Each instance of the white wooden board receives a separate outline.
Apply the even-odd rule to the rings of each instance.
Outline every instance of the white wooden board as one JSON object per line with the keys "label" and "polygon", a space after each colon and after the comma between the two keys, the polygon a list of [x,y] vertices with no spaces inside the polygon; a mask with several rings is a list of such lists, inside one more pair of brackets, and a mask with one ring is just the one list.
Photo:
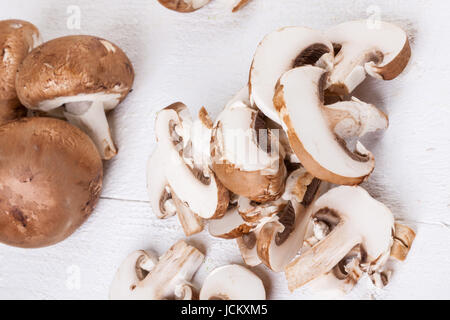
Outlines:
{"label": "white wooden board", "polygon": [[[45,40],[69,34],[90,34],[107,38],[122,47],[131,59],[136,70],[135,90],[111,116],[112,127],[120,150],[118,157],[106,165],[104,189],[102,199],[90,220],[69,239],[53,247],[35,250],[24,250],[0,245],[0,298],[53,299],[105,299],[114,272],[121,260],[133,250],[144,248],[163,253],[174,241],[184,237],[176,219],[160,222],[153,215],[147,201],[145,174],[146,161],[155,145],[153,126],[155,113],[170,103],[181,100],[191,107],[194,114],[203,105],[215,116],[234,93],[246,82],[253,53],[258,43],[266,33],[285,25],[301,25],[322,29],[347,20],[379,17],[398,24],[407,30],[411,38],[413,54],[410,64],[398,79],[388,82],[368,80],[357,90],[357,96],[382,108],[390,116],[390,127],[385,133],[374,135],[365,141],[376,157],[377,168],[365,187],[376,197],[387,204],[397,216],[415,228],[418,234],[407,262],[399,267],[386,291],[368,290],[363,282],[348,298],[450,298],[450,229],[450,112],[449,97],[450,69],[448,36],[450,3],[444,0],[382,1],[325,0],[319,1],[287,0],[254,0],[239,13],[231,14],[232,0],[213,0],[211,4],[195,13],[183,15],[172,12],[159,5],[156,0],[14,0],[1,0],[0,19],[18,18],[31,21],[39,27]],[[234,241],[216,240],[204,233],[188,240],[207,253],[207,260],[195,279],[197,285],[217,265],[242,262]],[[289,294],[283,275],[275,275],[262,266],[255,270],[263,278],[272,299],[294,299],[310,297],[305,290]],[[67,19],[79,9],[81,13],[81,29],[71,29]]]}

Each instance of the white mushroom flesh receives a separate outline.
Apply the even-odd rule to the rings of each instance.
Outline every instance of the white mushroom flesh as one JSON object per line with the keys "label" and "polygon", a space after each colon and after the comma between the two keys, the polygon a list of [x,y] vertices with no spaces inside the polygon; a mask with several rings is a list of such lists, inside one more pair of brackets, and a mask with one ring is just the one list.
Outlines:
{"label": "white mushroom flesh", "polygon": [[[183,125],[177,112],[171,109],[164,109],[158,113],[155,130],[157,133],[158,143],[158,147],[166,157],[166,162],[164,166],[159,169],[164,170],[165,175],[170,186],[180,200],[188,204],[189,208],[200,217],[208,219],[215,215],[219,201],[219,196],[218,187],[214,175],[209,175],[207,182],[203,182],[186,163],[182,157],[183,149],[182,143],[174,140],[172,126],[183,128]],[[186,140],[183,136],[183,142]]]}
{"label": "white mushroom flesh", "polygon": [[112,284],[110,291],[110,299],[115,300],[158,300],[180,298],[189,297],[189,291],[183,288],[192,278],[204,260],[204,255],[195,248],[186,244],[185,242],[179,241],[168,251],[164,254],[150,271],[140,276],[136,271],[136,265],[139,265],[139,260],[144,254],[142,251],[134,253],[125,260],[117,272]]}
{"label": "white mushroom flesh", "polygon": [[230,265],[218,268],[211,272],[205,280],[200,293],[200,300],[266,300],[266,294],[264,286],[260,278],[244,267],[237,265]]}
{"label": "white mushroom flesh", "polygon": [[359,21],[353,21],[341,24],[329,29],[326,33],[327,38],[334,44],[338,44],[341,48],[335,58],[335,65],[333,70],[329,79],[329,85],[332,85],[345,88],[346,93],[350,93],[366,78],[366,74],[380,79],[384,78],[380,70],[392,63],[407,45],[409,46],[407,35],[402,29],[392,24],[381,21],[377,21],[375,26],[367,20],[361,20]]}
{"label": "white mushroom flesh", "polygon": [[[241,91],[225,108],[217,118],[215,127],[216,149],[217,158],[213,161],[220,161],[233,164],[235,168],[244,171],[261,171],[261,174],[272,175],[277,173],[279,169],[279,152],[277,136],[272,134],[266,128],[255,130],[255,122],[259,111],[249,107],[248,102],[248,94],[244,96]],[[270,145],[270,148],[264,147]]]}
{"label": "white mushroom flesh", "polygon": [[[280,114],[284,121],[285,130],[289,132],[299,140],[303,152],[296,151],[297,156],[309,172],[321,179],[334,183],[339,183],[339,178],[329,177],[327,173],[332,173],[332,175],[352,179],[363,179],[371,173],[374,167],[374,161],[372,155],[358,142],[356,146],[356,151],[364,160],[356,159],[336,138],[323,111],[323,104],[321,100],[320,83],[325,70],[315,67],[306,66],[291,70],[284,74],[280,80],[284,105],[280,110]],[[310,157],[315,165],[311,165]]]}
{"label": "white mushroom flesh", "polygon": [[[256,51],[250,72],[250,92],[252,104],[254,104],[268,117],[281,125],[281,121],[273,104],[273,98],[277,82],[283,73],[295,67],[296,60],[303,52],[308,51],[307,54],[314,58],[311,64],[317,64],[322,65],[327,69],[333,66],[333,48],[331,42],[320,32],[308,28],[298,27],[287,27],[268,34],[261,42]],[[314,46],[318,48],[314,54],[310,49]]]}

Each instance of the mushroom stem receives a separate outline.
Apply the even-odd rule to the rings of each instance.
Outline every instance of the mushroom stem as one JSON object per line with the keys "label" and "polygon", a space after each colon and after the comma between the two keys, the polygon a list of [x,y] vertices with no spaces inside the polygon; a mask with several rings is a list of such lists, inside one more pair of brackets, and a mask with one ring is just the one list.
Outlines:
{"label": "mushroom stem", "polygon": [[82,130],[91,138],[97,147],[103,160],[111,160],[117,153],[117,149],[112,139],[110,130],[104,108],[104,104],[100,101],[85,102],[73,102],[65,104],[65,110],[64,114],[68,121]]}
{"label": "mushroom stem", "polygon": [[[330,271],[362,240],[360,235],[347,231],[345,223],[341,222],[333,230],[325,239],[321,241],[311,249],[307,251],[291,263],[286,268],[286,275],[289,285],[289,290],[293,291],[297,288],[302,286],[311,281]],[[342,235],[346,234],[349,236],[343,237]]]}
{"label": "mushroom stem", "polygon": [[388,116],[374,106],[374,105],[366,103],[354,97],[349,101],[343,101],[335,103],[331,105],[325,105],[324,108],[325,114],[330,126],[337,136],[343,139],[361,137],[368,133],[374,132],[381,129],[386,129],[389,124]]}
{"label": "mushroom stem", "polygon": [[176,196],[173,190],[171,194],[175,205],[177,209],[177,214],[178,218],[186,236],[190,236],[198,233],[202,231],[204,227],[203,220],[198,216]]}

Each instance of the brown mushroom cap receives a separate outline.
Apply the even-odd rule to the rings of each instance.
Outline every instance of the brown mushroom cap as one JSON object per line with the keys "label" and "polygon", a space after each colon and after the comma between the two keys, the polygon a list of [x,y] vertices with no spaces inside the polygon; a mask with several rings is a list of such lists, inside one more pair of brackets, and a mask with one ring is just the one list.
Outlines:
{"label": "brown mushroom cap", "polygon": [[210,0],[158,0],[159,3],[168,9],[182,13],[187,13],[195,11],[201,8],[210,2]]}
{"label": "brown mushroom cap", "polygon": [[62,97],[70,97],[83,94],[103,93],[120,95],[119,102],[123,100],[131,90],[134,79],[134,68],[126,55],[120,48],[108,41],[100,38],[91,36],[80,35],[78,36],[69,36],[56,39],[43,44],[32,51],[23,62],[18,71],[16,83],[17,92],[21,102],[30,109],[38,109],[40,102],[51,100]]}
{"label": "brown mushroom cap", "polygon": [[51,245],[63,240],[73,233],[91,214],[100,196],[103,175],[102,162],[95,146],[88,136],[78,129],[63,121],[50,118],[24,118],[0,127],[0,242],[10,245],[27,248],[33,248]]}
{"label": "brown mushroom cap", "polygon": [[39,32],[37,28],[29,22],[18,20],[5,20],[0,22],[0,125],[7,122],[18,118],[25,115],[25,108],[22,107],[16,93],[15,85],[16,73],[20,64],[33,48],[37,39],[39,38]]}
{"label": "brown mushroom cap", "polygon": [[244,171],[236,170],[235,166],[227,162],[213,162],[212,166],[215,173],[226,188],[234,193],[247,198],[253,201],[262,202],[272,201],[278,199],[281,195],[284,189],[285,185],[284,177],[286,176],[286,169],[283,161],[280,158],[280,169],[278,173],[274,175],[262,175],[260,171]]}

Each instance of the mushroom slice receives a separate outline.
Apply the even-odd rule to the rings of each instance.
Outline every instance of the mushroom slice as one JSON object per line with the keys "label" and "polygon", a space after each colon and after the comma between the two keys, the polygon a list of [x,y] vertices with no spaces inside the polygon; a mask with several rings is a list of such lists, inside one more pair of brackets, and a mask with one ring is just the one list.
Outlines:
{"label": "mushroom slice", "polygon": [[159,3],[168,9],[182,13],[187,13],[195,11],[201,8],[210,2],[210,0],[158,0]]}
{"label": "mushroom slice", "polygon": [[343,140],[335,135],[324,112],[323,99],[323,86],[326,80],[326,73],[322,68],[306,66],[287,71],[281,78],[277,87],[274,102],[280,115],[283,120],[285,129],[287,131],[290,144],[300,161],[309,173],[321,180],[337,184],[343,184],[352,185],[361,183],[370,175],[374,168],[374,159],[371,153],[367,151],[361,143],[357,142],[355,152],[349,151]]}
{"label": "mushroom slice", "polygon": [[32,24],[28,22],[20,20],[4,20],[0,22],[0,114],[0,125],[20,118],[26,115],[26,109],[23,108],[17,96],[15,85],[16,73],[19,66],[31,50],[41,43],[38,29]]}
{"label": "mushroom slice", "polygon": [[110,299],[120,300],[129,298],[130,292],[137,288],[138,284],[145,279],[158,262],[158,258],[152,254],[143,250],[139,250],[130,254],[121,265],[117,271],[110,289]]}
{"label": "mushroom slice", "polygon": [[87,133],[95,143],[103,159],[109,160],[117,154],[117,149],[113,141],[105,112],[112,110],[123,101],[131,90],[134,79],[134,72],[131,62],[123,51],[113,43],[103,39],[91,36],[80,35],[59,38],[45,43],[32,51],[25,59],[19,68],[16,81],[17,94],[23,105],[30,109],[55,113],[55,109],[62,108],[63,113],[67,120]]}
{"label": "mushroom slice", "polygon": [[261,41],[256,51],[250,71],[249,84],[251,101],[269,118],[280,124],[282,123],[273,102],[273,98],[277,82],[282,75],[287,71],[296,67],[307,65],[313,65],[322,66],[328,70],[333,66],[334,53],[332,43],[321,32],[302,27],[285,27],[269,34]]}
{"label": "mushroom slice", "polygon": [[183,119],[185,113],[187,109],[183,104],[177,103],[159,112],[157,116],[155,128],[158,141],[158,150],[165,155],[166,162],[164,166],[160,168],[164,173],[170,187],[179,199],[188,206],[190,210],[202,218],[207,219],[212,219],[219,218],[225,214],[229,201],[229,195],[228,191],[203,162],[198,166],[191,154],[192,146],[189,150],[190,142],[195,143],[184,132],[191,129],[185,127]]}
{"label": "mushroom slice", "polygon": [[153,212],[160,219],[167,219],[177,214],[186,236],[190,236],[200,232],[203,230],[203,220],[190,210],[190,208],[182,201],[181,201],[171,189],[168,181],[165,175],[165,171],[160,169],[165,166],[167,161],[162,152],[157,148],[149,159],[147,166],[147,188]]}
{"label": "mushroom slice", "polygon": [[244,267],[237,265],[227,265],[216,269],[208,275],[203,284],[200,294],[200,300],[266,300],[266,295],[265,289],[262,280],[252,272]]}
{"label": "mushroom slice", "polygon": [[212,148],[213,170],[225,187],[234,193],[259,202],[274,200],[280,196],[284,188],[284,181],[286,174],[286,169],[283,162],[283,157],[280,153],[277,134],[266,127],[263,114],[248,106],[248,94],[244,88],[227,105],[216,121],[213,131]]}
{"label": "mushroom slice", "polygon": [[395,227],[394,242],[391,251],[391,257],[392,257],[400,261],[404,261],[408,254],[416,235],[412,229],[407,226],[397,223],[396,222]]}
{"label": "mushroom slice", "polygon": [[241,255],[246,265],[253,267],[261,264],[262,263],[258,255],[257,250],[257,241],[259,234],[260,228],[250,232],[241,236],[241,237],[236,239]]}
{"label": "mushroom slice", "polygon": [[397,26],[393,24],[381,21],[377,22],[377,26],[372,26],[368,24],[366,20],[355,21],[347,22],[336,26],[327,31],[326,35],[339,50],[335,58],[335,65],[328,82],[330,91],[343,95],[351,93],[365,78],[367,74],[378,79],[389,80],[393,79],[399,75],[407,65],[411,55],[411,51],[408,38],[406,32]]}
{"label": "mushroom slice", "polygon": [[390,210],[383,204],[372,198],[364,189],[357,187],[340,186],[331,190],[314,202],[306,214],[306,220],[329,214],[339,219],[339,221],[332,231],[309,250],[303,253],[285,268],[286,277],[288,281],[289,289],[292,291],[329,272],[354,248],[359,245],[365,253],[364,271],[370,274],[381,269],[388,259],[393,241],[394,219]]}
{"label": "mushroom slice", "polygon": [[192,296],[192,290],[187,286],[203,262],[205,256],[194,247],[187,244],[183,241],[179,241],[166,252],[158,261],[149,254],[144,251],[137,251],[128,256],[119,268],[113,280],[110,290],[110,300],[158,300],[179,298],[184,299]]}
{"label": "mushroom slice", "polygon": [[250,232],[255,226],[250,223],[246,222],[241,216],[235,206],[232,206],[227,212],[221,219],[211,220],[209,223],[209,231],[212,236],[227,239],[234,239],[239,237]]}
{"label": "mushroom slice", "polygon": [[52,245],[65,239],[86,221],[93,211],[100,197],[102,187],[103,173],[102,161],[94,144],[81,130],[63,121],[49,118],[24,118],[6,124],[0,127],[0,242],[10,245],[26,248],[34,248]]}
{"label": "mushroom slice", "polygon": [[148,193],[152,207],[152,210],[159,219],[165,219],[174,216],[176,213],[176,209],[167,179],[166,179],[164,170],[160,170],[165,164],[167,160],[162,153],[158,149],[154,151],[147,164],[147,187]]}

